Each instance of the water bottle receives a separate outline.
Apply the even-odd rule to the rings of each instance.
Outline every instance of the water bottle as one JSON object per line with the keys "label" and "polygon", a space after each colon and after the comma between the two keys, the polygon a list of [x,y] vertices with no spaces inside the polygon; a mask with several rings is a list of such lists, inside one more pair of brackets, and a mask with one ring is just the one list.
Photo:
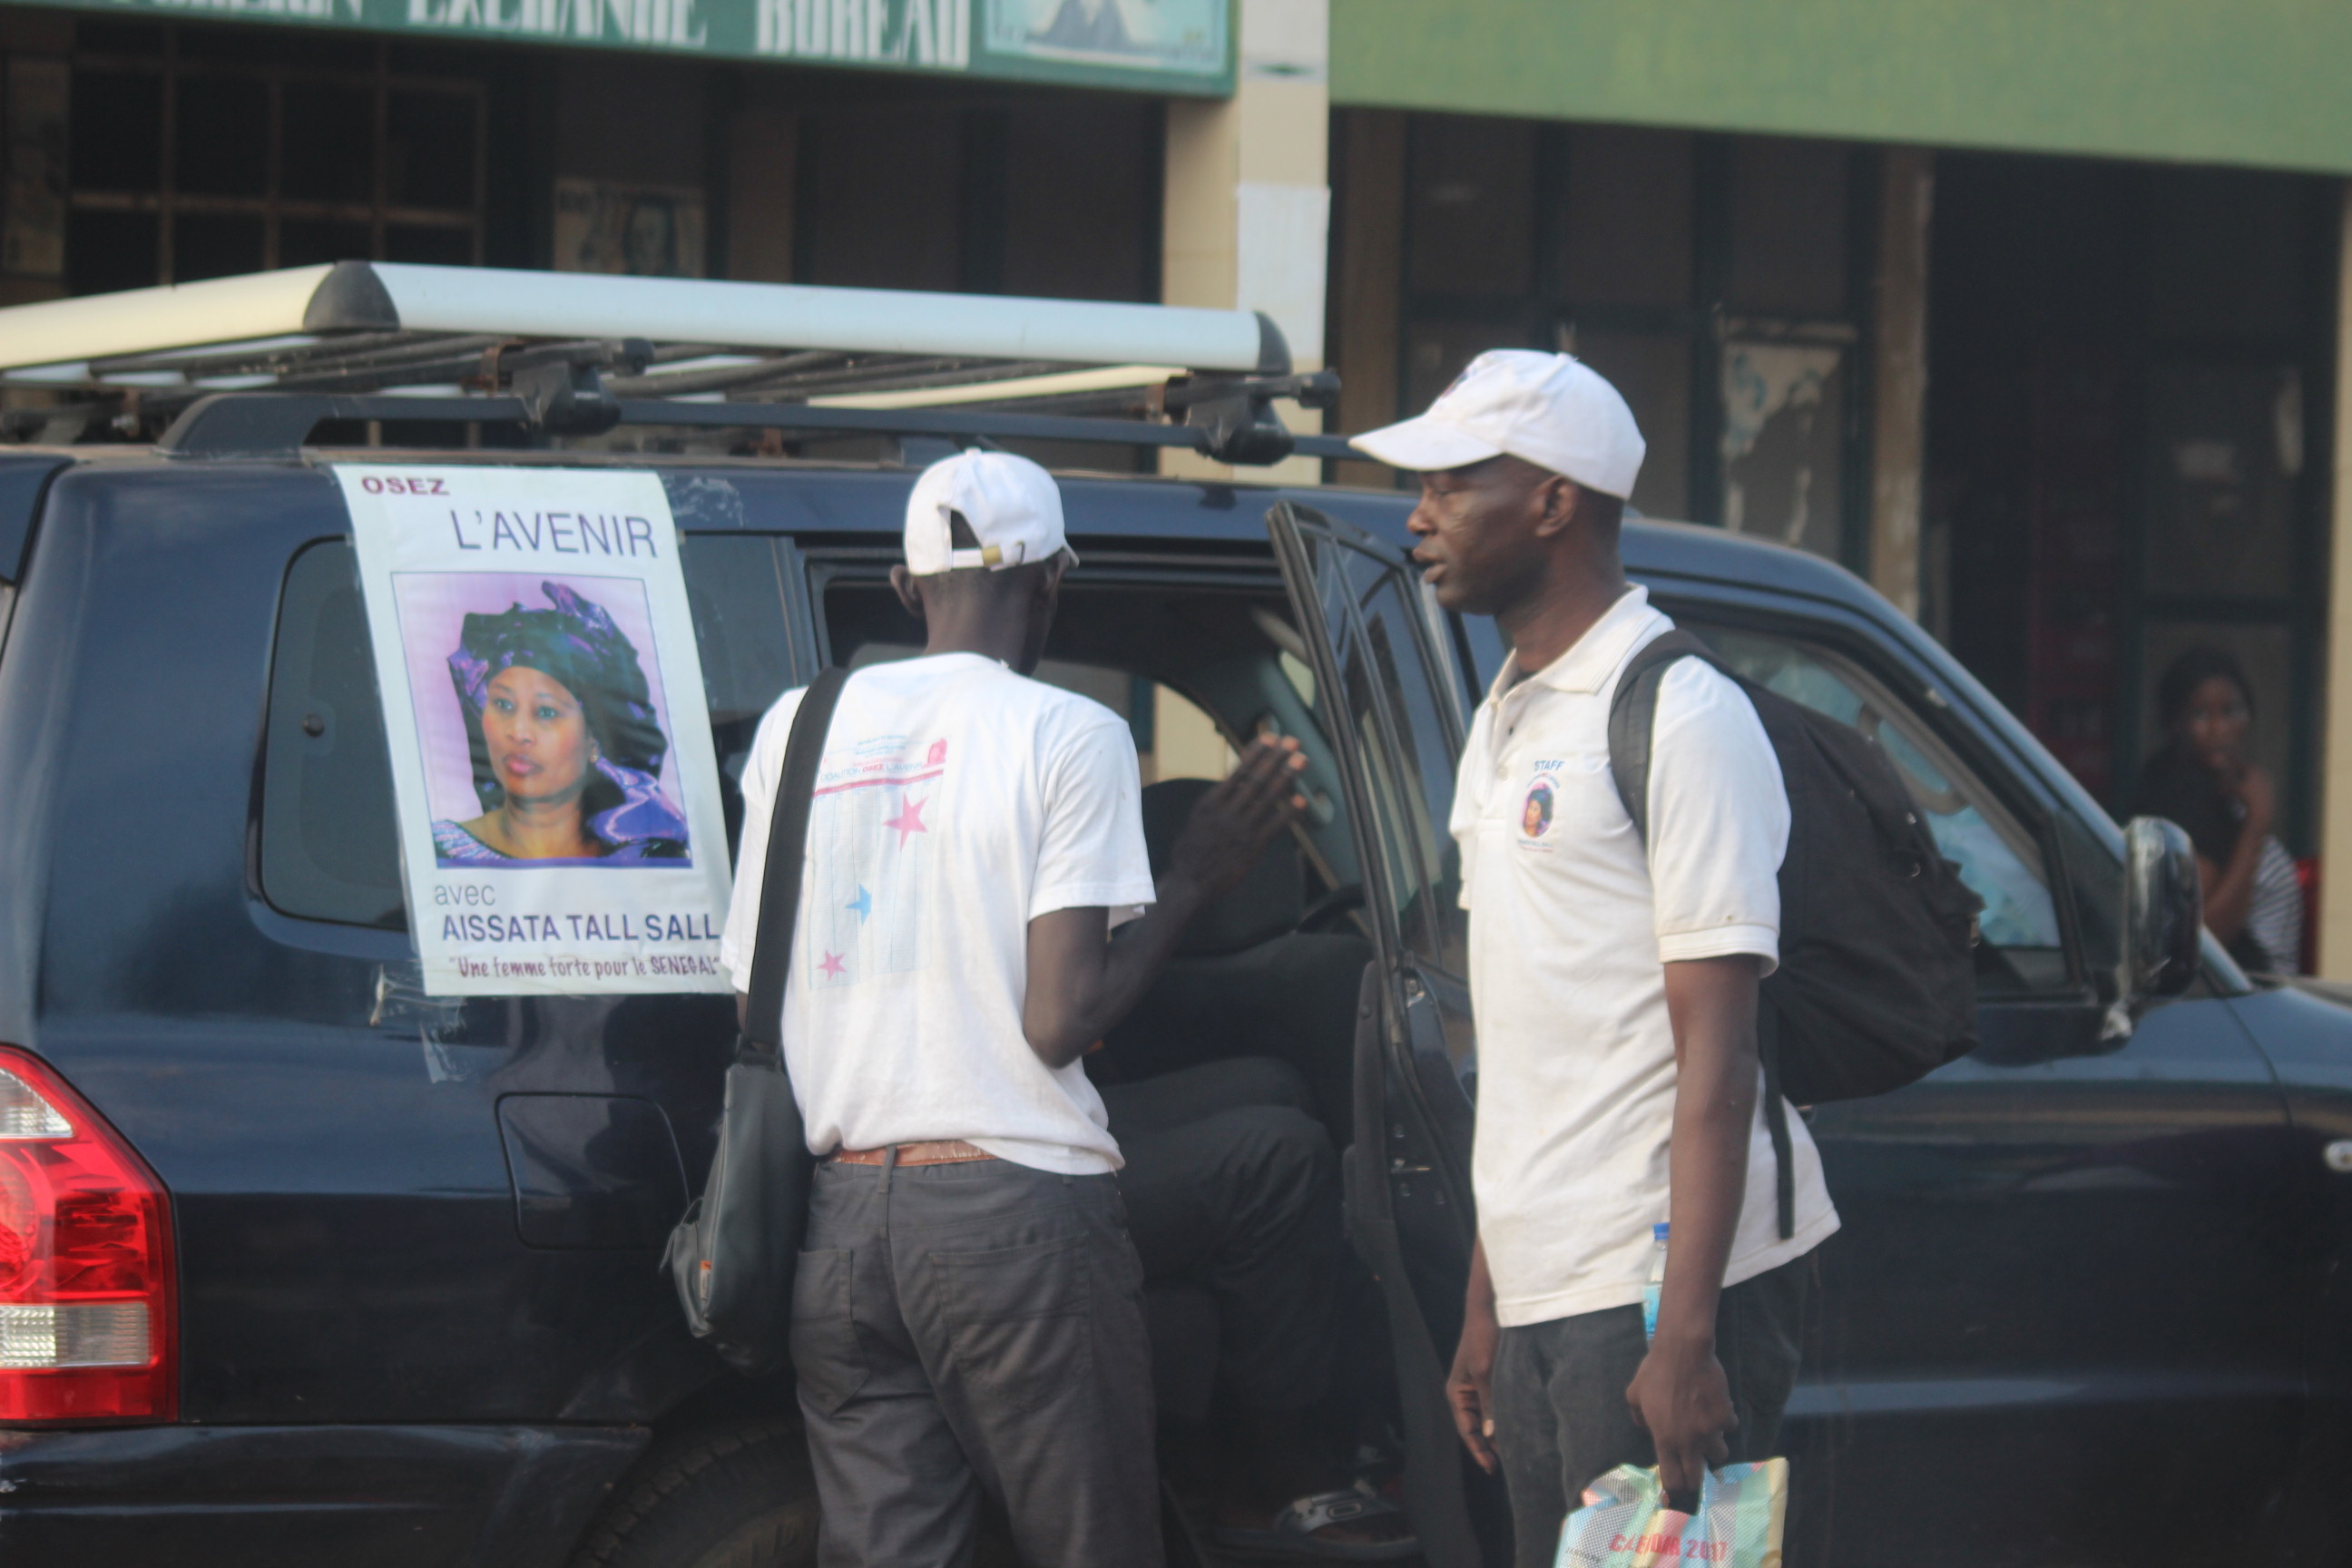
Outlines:
{"label": "water bottle", "polygon": [[1653,1226],[1654,1255],[1643,1296],[1643,1309],[1645,1341],[1654,1337],[1665,1270],[1669,1232],[1669,1224],[1662,1222]]}

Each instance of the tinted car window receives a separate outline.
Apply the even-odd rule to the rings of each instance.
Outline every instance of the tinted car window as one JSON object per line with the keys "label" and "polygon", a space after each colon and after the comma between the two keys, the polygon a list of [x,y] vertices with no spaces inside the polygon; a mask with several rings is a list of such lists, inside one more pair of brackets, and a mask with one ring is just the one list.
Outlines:
{"label": "tinted car window", "polygon": [[388,752],[353,552],[346,542],[328,541],[309,546],[292,562],[281,604],[269,693],[262,809],[261,876],[265,896],[281,911],[322,920],[401,931],[405,928]]}
{"label": "tinted car window", "polygon": [[1979,981],[1987,990],[2056,988],[2068,981],[2062,930],[2042,847],[1946,749],[1923,719],[1838,656],[1792,639],[1748,631],[1694,626],[1739,673],[1771,690],[1856,727],[1875,738],[1903,776],[1945,856],[1958,865],[1963,879],[1984,900]]}
{"label": "tinted car window", "polygon": [[[288,915],[397,931],[406,929],[389,760],[354,553],[347,540],[330,540],[306,546],[289,566],[277,631],[264,751],[260,871],[264,896]],[[773,543],[758,536],[687,535],[681,556],[706,688],[730,845],[740,840],[741,808],[739,781],[760,717],[791,682],[791,657]]]}

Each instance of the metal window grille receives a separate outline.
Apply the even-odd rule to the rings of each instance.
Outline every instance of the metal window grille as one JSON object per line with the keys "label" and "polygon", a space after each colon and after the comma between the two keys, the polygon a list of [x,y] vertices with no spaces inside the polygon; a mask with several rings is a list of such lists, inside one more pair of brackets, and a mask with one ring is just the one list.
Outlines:
{"label": "metal window grille", "polygon": [[[186,47],[190,30],[166,24],[152,52],[81,47],[73,56],[75,113],[68,207],[74,217],[67,264],[77,292],[167,282],[336,259],[385,259],[478,264],[483,260],[488,92],[482,80],[397,69],[390,43],[349,44],[344,65],[290,58],[218,58]],[[152,277],[137,253],[152,245]]]}

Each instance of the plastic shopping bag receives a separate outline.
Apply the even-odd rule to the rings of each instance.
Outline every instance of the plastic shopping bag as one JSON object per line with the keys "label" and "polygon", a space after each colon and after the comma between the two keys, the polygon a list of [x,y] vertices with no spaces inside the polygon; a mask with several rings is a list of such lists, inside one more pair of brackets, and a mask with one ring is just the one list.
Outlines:
{"label": "plastic shopping bag", "polygon": [[1730,1465],[1707,1474],[1696,1515],[1668,1509],[1656,1469],[1623,1465],[1599,1479],[1582,1493],[1584,1506],[1570,1516],[1563,1530],[1554,1568],[1666,1568],[1670,1564],[1708,1564],[1715,1568],[1780,1568],[1787,1489],[1788,1460],[1778,1457],[1762,1462]]}

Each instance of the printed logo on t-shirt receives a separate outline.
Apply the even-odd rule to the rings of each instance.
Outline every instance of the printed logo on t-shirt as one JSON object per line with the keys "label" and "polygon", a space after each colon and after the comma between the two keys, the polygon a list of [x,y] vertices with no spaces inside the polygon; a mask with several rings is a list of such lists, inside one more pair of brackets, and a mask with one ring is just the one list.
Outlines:
{"label": "printed logo on t-shirt", "polygon": [[1555,816],[1556,797],[1553,783],[1549,777],[1538,776],[1526,795],[1522,809],[1520,827],[1523,837],[1532,840],[1543,837],[1551,826]]}
{"label": "printed logo on t-shirt", "polygon": [[1559,809],[1559,791],[1549,774],[1560,768],[1557,762],[1539,762],[1536,766],[1536,782],[1527,787],[1527,798],[1519,802],[1519,848],[1540,848],[1549,852],[1552,847],[1540,841],[1552,828],[1552,817]]}
{"label": "printed logo on t-shirt", "polygon": [[926,966],[922,940],[924,905],[929,900],[934,857],[929,847],[940,822],[939,798],[944,784],[950,744],[946,738],[921,740],[895,734],[867,738],[845,752],[829,753],[821,766],[813,800],[809,845],[811,886],[803,890],[801,973],[807,984],[822,986],[854,985],[872,975],[914,972]]}

